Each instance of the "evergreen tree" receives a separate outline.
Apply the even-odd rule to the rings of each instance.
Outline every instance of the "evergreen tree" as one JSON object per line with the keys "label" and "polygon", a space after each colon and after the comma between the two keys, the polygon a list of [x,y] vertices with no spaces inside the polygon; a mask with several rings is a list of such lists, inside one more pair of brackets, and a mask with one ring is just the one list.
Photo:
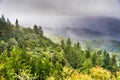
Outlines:
{"label": "evergreen tree", "polygon": [[33,28],[36,34],[37,32],[38,34],[38,28],[36,24],[33,26]]}
{"label": "evergreen tree", "polygon": [[3,14],[1,19],[3,20],[1,21],[5,21],[5,18]]}
{"label": "evergreen tree", "polygon": [[17,18],[15,23],[17,30],[19,30],[19,23]]}
{"label": "evergreen tree", "polygon": [[102,56],[98,55],[97,54],[96,59],[95,65],[102,66],[103,65],[103,61]]}
{"label": "evergreen tree", "polygon": [[85,59],[85,60],[82,64],[81,70],[86,73],[89,73],[89,69],[93,67],[92,60],[88,58],[89,59]]}
{"label": "evergreen tree", "polygon": [[77,42],[77,48],[80,49],[81,49],[81,46],[79,42]]}
{"label": "evergreen tree", "polygon": [[11,23],[9,19],[10,18],[7,18],[7,22],[10,26]]}
{"label": "evergreen tree", "polygon": [[71,41],[69,37],[67,41],[67,46],[71,46]]}
{"label": "evergreen tree", "polygon": [[113,65],[116,65],[117,59],[116,60],[116,55],[112,55],[112,59],[111,60]]}
{"label": "evergreen tree", "polygon": [[93,65],[96,66],[102,66],[103,65],[103,61],[102,52],[101,50],[100,50],[95,53],[94,51],[94,54],[92,56]]}
{"label": "evergreen tree", "polygon": [[104,57],[103,62],[103,67],[108,69],[111,70],[111,61],[109,53],[108,54],[106,50],[105,49],[103,56]]}
{"label": "evergreen tree", "polygon": [[33,30],[34,28],[35,33],[41,35],[39,36],[43,36],[43,34],[44,36],[43,31],[41,26],[38,27],[37,25],[34,25]]}
{"label": "evergreen tree", "polygon": [[40,26],[39,26],[39,32],[40,36],[41,36],[45,35],[43,33],[42,27]]}
{"label": "evergreen tree", "polygon": [[86,50],[85,52],[86,54],[86,58],[89,58],[90,56],[90,50]]}
{"label": "evergreen tree", "polygon": [[116,55],[112,55],[111,62],[112,70],[115,72],[117,69],[117,62]]}
{"label": "evergreen tree", "polygon": [[98,52],[97,50],[97,55],[102,55],[102,51],[100,49]]}
{"label": "evergreen tree", "polygon": [[93,66],[96,66],[97,56],[95,52],[92,57]]}
{"label": "evergreen tree", "polygon": [[61,46],[64,50],[65,47],[65,44],[63,39],[61,42]]}

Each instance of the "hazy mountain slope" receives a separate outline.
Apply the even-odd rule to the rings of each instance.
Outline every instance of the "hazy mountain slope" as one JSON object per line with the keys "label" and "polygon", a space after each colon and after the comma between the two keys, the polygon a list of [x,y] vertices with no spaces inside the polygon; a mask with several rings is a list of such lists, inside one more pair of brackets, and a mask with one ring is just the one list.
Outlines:
{"label": "hazy mountain slope", "polygon": [[[94,48],[107,49],[108,51],[119,52],[120,52],[119,47],[120,49],[120,35],[119,37],[120,33],[120,19],[111,17],[105,17],[102,16],[98,17],[89,17],[77,18],[73,18],[69,20],[69,23],[71,24],[67,24],[68,22],[64,23],[69,27],[65,27],[50,29],[49,27],[49,31],[51,31],[51,33],[56,34],[54,35],[61,36],[56,38],[55,39],[59,38],[57,39],[60,40],[58,39],[62,40],[61,39],[60,37],[62,37],[66,39],[67,38],[71,38],[73,40],[80,41],[83,46],[85,46],[87,43],[86,42],[90,41],[91,46]],[[54,37],[50,37],[48,38],[52,38]]]}
{"label": "hazy mountain slope", "polygon": [[93,17],[88,17],[76,18],[72,18],[67,21],[61,24],[65,25],[66,26],[61,26],[60,28],[56,26],[55,28],[48,29],[49,32],[52,33],[63,36],[64,37],[69,37],[75,39],[83,39],[81,40],[86,39],[109,39],[120,40],[120,19],[111,17],[105,17],[103,16],[95,17],[91,16]]}
{"label": "hazy mountain slope", "polygon": [[115,52],[116,53],[120,52],[120,41],[114,40],[88,40],[90,41],[86,40],[81,40],[83,41],[80,41],[82,46],[85,48],[90,47],[91,49],[95,49],[96,50],[97,49],[106,50],[110,52]]}

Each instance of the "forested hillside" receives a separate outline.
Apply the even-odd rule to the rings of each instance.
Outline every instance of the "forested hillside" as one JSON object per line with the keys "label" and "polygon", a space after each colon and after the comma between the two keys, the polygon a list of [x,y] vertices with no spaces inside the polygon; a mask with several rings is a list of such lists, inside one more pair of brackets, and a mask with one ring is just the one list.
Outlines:
{"label": "forested hillside", "polygon": [[0,20],[0,80],[110,80],[108,79],[116,80],[120,80],[120,63],[118,58],[118,55],[108,53],[107,50],[101,51],[103,50],[92,50],[89,46],[85,49],[83,50],[79,42],[73,43],[69,37],[67,41],[62,40],[60,44],[55,43],[53,42],[49,39],[44,36],[44,31],[41,26],[34,25],[33,28],[26,28],[20,25],[18,20],[16,18],[15,24],[12,24],[8,18],[6,19],[3,14]]}

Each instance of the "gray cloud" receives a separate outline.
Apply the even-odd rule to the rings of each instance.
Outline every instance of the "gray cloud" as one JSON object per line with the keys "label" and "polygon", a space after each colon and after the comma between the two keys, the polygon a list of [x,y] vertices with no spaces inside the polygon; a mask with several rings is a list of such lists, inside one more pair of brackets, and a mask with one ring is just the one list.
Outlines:
{"label": "gray cloud", "polygon": [[0,0],[0,5],[2,2],[2,0]]}
{"label": "gray cloud", "polygon": [[63,21],[63,19],[65,19],[69,17],[80,16],[105,16],[120,17],[120,0],[23,0],[4,0],[2,4],[1,6],[0,4],[0,9],[1,9],[0,13],[2,13],[13,19],[15,19],[15,17],[20,19],[24,24],[39,23],[43,24],[47,23],[47,22],[52,24],[53,23]]}
{"label": "gray cloud", "polygon": [[[29,11],[41,12],[46,13],[44,12],[59,14],[68,14],[66,15],[73,14],[80,14],[78,15],[85,13],[87,14],[89,11],[89,13],[100,14],[110,14],[118,12],[118,11],[120,7],[119,0],[23,0],[25,1],[17,0],[4,0],[4,5],[14,9],[14,10],[19,12],[20,11],[26,11],[31,12]],[[108,13],[109,12],[111,13]]]}

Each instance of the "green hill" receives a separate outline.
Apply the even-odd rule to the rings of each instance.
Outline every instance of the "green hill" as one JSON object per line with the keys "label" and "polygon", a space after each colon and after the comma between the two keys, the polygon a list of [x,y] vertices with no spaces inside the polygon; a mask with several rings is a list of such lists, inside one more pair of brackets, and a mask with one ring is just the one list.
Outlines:
{"label": "green hill", "polygon": [[[12,24],[9,19],[6,20],[3,15],[0,19],[0,80],[75,80],[73,79],[80,80],[108,80],[110,76],[112,76],[114,80],[119,79],[120,75],[119,68],[119,60],[117,60],[116,55],[112,55],[110,56],[108,52],[105,50],[106,51],[98,50],[92,50],[89,47],[85,50],[82,49],[80,44],[81,43],[77,42],[73,44],[70,38],[66,42],[62,40],[60,44],[52,42],[52,41],[44,36],[44,31],[43,31],[41,26],[34,25],[33,28],[27,28],[23,27],[20,25],[18,20],[16,20],[15,24]],[[100,73],[99,70],[101,70],[106,73]],[[99,72],[95,75],[94,71]],[[103,74],[105,75],[100,75]]]}

